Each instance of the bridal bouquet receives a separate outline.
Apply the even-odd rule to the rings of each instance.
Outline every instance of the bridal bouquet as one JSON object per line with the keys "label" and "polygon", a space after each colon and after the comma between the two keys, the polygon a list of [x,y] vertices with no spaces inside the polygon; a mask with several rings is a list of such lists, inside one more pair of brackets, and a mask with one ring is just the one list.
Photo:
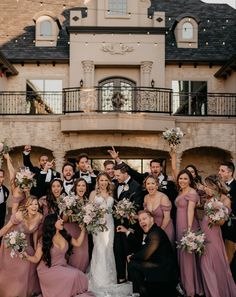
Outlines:
{"label": "bridal bouquet", "polygon": [[9,152],[10,150],[9,146],[7,144],[5,139],[3,142],[0,142],[0,168],[2,167],[3,159],[3,155]]}
{"label": "bridal bouquet", "polygon": [[7,248],[11,248],[10,256],[13,258],[13,257],[17,257],[17,253],[19,253],[19,255],[22,259],[23,257],[23,253],[25,250],[27,246],[27,243],[25,234],[22,232],[17,231],[13,231],[5,235],[4,240],[6,244]]}
{"label": "bridal bouquet", "polygon": [[18,187],[22,190],[27,187],[27,188],[31,189],[34,186],[36,186],[36,180],[32,177],[34,177],[34,174],[30,171],[28,167],[23,167],[25,168],[21,168],[16,174],[15,182]]}
{"label": "bridal bouquet", "polygon": [[191,254],[194,253],[195,253],[201,256],[204,252],[206,242],[206,238],[204,233],[201,230],[196,232],[193,232],[189,230],[183,234],[183,236],[180,241],[177,245],[177,248],[180,248]]}
{"label": "bridal bouquet", "polygon": [[60,214],[64,213],[62,214],[69,216],[74,212],[74,211],[77,207],[77,200],[75,195],[71,194],[69,195],[61,195],[59,199],[58,200],[58,206]]}
{"label": "bridal bouquet", "polygon": [[170,146],[175,146],[181,143],[181,139],[183,138],[184,134],[180,129],[181,128],[177,127],[175,128],[167,129],[164,133],[163,131],[163,136],[165,140],[167,140]]}
{"label": "bridal bouquet", "polygon": [[73,215],[73,221],[75,221],[79,223],[79,224],[83,224],[88,232],[91,233],[95,234],[98,232],[102,232],[106,230],[107,230],[106,222],[106,218],[105,217],[108,211],[107,209],[93,202],[88,202],[87,204],[83,205],[78,213]]}
{"label": "bridal bouquet", "polygon": [[227,221],[229,218],[229,211],[227,207],[220,201],[218,199],[213,197],[206,203],[204,208],[205,214],[208,218],[209,219],[208,226],[210,228],[212,228],[218,222],[223,221]]}
{"label": "bridal bouquet", "polygon": [[135,203],[125,198],[115,204],[113,214],[115,218],[120,220],[122,224],[123,222],[124,224],[124,219],[128,219],[129,223],[134,224],[135,224],[137,216],[136,208]]}

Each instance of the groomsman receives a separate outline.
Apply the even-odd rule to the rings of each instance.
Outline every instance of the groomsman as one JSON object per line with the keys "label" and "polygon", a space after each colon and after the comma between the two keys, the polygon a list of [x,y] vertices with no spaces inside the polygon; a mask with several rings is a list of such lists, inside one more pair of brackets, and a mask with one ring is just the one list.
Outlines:
{"label": "groomsman", "polygon": [[55,178],[60,178],[60,173],[56,171],[53,169],[54,163],[54,161],[49,162],[48,156],[46,155],[41,155],[39,158],[39,167],[35,166],[34,167],[30,160],[31,146],[27,144],[24,148],[23,155],[23,164],[30,169],[31,172],[35,174],[34,178],[36,179],[36,187],[32,187],[31,192],[31,194],[39,198],[46,195],[51,181]]}
{"label": "groomsman", "polygon": [[236,283],[236,181],[234,177],[233,178],[234,175],[235,167],[233,163],[229,161],[225,161],[227,162],[222,162],[219,168],[219,176],[224,183],[228,186],[229,190],[228,194],[231,200],[231,206],[233,217],[229,226],[227,221],[226,223],[225,223],[222,228],[222,233],[225,240],[225,245],[228,258],[231,265],[231,270],[235,281]]}
{"label": "groomsman", "polygon": [[[6,186],[3,185],[5,176],[5,173],[3,169],[0,169],[0,229],[4,226],[6,213],[6,202],[8,198],[9,194],[9,191]],[[1,237],[0,239],[0,244],[1,242]]]}
{"label": "groomsman", "polygon": [[89,194],[95,189],[96,181],[96,175],[91,166],[89,163],[89,158],[87,154],[86,153],[82,153],[78,156],[77,163],[78,170],[75,174],[75,178],[83,178],[88,184],[89,190]]}
{"label": "groomsman", "polygon": [[65,163],[62,168],[62,172],[63,182],[64,189],[67,195],[71,192],[72,188],[73,188],[75,179],[74,180],[75,172],[75,166],[71,163]]}
{"label": "groomsman", "polygon": [[171,244],[165,232],[160,227],[155,224],[151,212],[144,210],[139,212],[138,217],[140,226],[142,229],[142,237],[138,234],[130,232],[130,231],[122,226],[117,226],[118,232],[124,232],[128,237],[128,242],[133,241],[136,243],[137,249],[134,253],[128,256],[128,267],[129,275],[133,285],[133,293],[140,293],[140,297],[157,297],[155,296],[164,297],[172,297],[176,296],[176,292],[175,288],[177,284],[178,274],[178,270],[177,261]]}
{"label": "groomsman", "polygon": [[114,161],[110,160],[105,160],[103,164],[104,168],[104,171],[108,174],[111,179],[111,180],[114,185],[117,181],[115,177],[115,171],[114,169],[115,165]]}
{"label": "groomsman", "polygon": [[[118,183],[115,188],[114,197],[115,201],[119,201],[126,198],[135,203],[139,211],[143,206],[143,192],[141,186],[133,179],[131,177],[128,173],[129,169],[128,166],[123,163],[115,166],[115,176]],[[126,281],[126,259],[128,254],[128,250],[127,239],[125,234],[116,232],[114,240],[114,252],[116,264],[118,283],[122,283]],[[137,228],[139,224],[133,225],[129,225],[127,220],[123,225],[127,228],[131,227],[133,228]],[[119,220],[115,220],[115,226],[121,225],[121,222]]]}
{"label": "groomsman", "polygon": [[[174,202],[178,194],[175,183],[173,181],[169,180],[167,175],[163,172],[163,160],[161,159],[152,159],[150,162],[150,172],[140,173],[135,170],[134,169],[127,165],[129,169],[129,175],[141,185],[143,185],[143,183],[146,177],[151,174],[153,176],[158,180],[158,190],[162,192],[167,195],[172,203],[172,207],[171,216],[174,221],[175,221],[176,214],[176,210]],[[112,150],[108,150],[108,152],[111,156],[117,163],[117,164],[121,164],[121,163],[125,164],[126,163],[122,162],[119,156],[119,152],[114,151],[116,150],[112,146]]]}

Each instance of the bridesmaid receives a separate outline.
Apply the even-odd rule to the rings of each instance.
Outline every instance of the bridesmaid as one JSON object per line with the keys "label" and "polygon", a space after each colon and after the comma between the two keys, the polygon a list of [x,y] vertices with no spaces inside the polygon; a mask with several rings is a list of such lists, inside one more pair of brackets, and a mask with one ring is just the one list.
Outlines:
{"label": "bridesmaid", "polygon": [[[226,254],[225,248],[221,232],[220,226],[224,224],[224,221],[220,221],[211,228],[208,227],[208,223],[209,221],[207,216],[204,216],[201,226],[203,231],[206,235],[207,243],[204,255],[201,258],[201,268],[202,272],[204,289],[206,297],[236,297],[236,286],[232,277]],[[205,190],[207,194],[209,199],[213,197],[217,198],[220,201],[230,210],[231,203],[230,199],[226,196],[227,192],[225,187],[220,180],[218,176],[214,175],[210,175],[205,180]]]}
{"label": "bridesmaid", "polygon": [[36,263],[40,262],[37,268],[41,288],[43,297],[54,297],[89,296],[93,296],[91,293],[87,292],[88,286],[88,280],[86,275],[79,270],[67,264],[66,259],[72,252],[72,246],[80,247],[84,239],[85,231],[83,228],[79,236],[76,240],[70,236],[63,227],[63,220],[55,214],[50,214],[44,219],[43,230],[42,245],[39,242],[35,255],[31,257],[27,252],[25,254],[26,259],[32,263]]}
{"label": "bridesmaid", "polygon": [[[75,247],[73,248],[73,252],[69,259],[69,264],[74,267],[84,272],[86,272],[89,264],[89,256],[88,239],[88,235],[89,234],[85,233],[84,239],[80,247]],[[88,191],[88,185],[86,181],[82,178],[80,178],[75,181],[74,188],[74,190],[72,189],[77,198],[83,205],[87,199]],[[75,223],[71,222],[72,223],[64,223],[64,227],[67,232],[73,237],[75,238],[79,237],[80,233],[81,233],[81,229],[78,224],[79,223]]]}
{"label": "bridesmaid", "polygon": [[144,185],[148,193],[144,198],[144,207],[152,213],[154,220],[154,222],[164,230],[173,246],[175,241],[174,228],[172,220],[170,216],[170,214],[172,206],[168,196],[163,193],[158,191],[158,184],[157,179],[153,177],[155,176],[150,175],[149,174],[144,181]]}
{"label": "bridesmaid", "polygon": [[[177,179],[177,184],[179,188],[179,195],[176,199],[175,203],[177,208],[176,227],[176,237],[178,242],[182,239],[183,233],[187,230],[197,231],[199,229],[199,225],[196,214],[196,205],[199,201],[199,197],[194,187],[193,178],[189,171],[184,169],[179,172]],[[198,264],[198,259],[195,254],[191,254],[181,249],[178,249],[178,258],[180,269],[180,273],[181,281],[185,289],[187,296],[195,297],[195,294],[203,295],[203,292],[200,274],[200,268]]]}
{"label": "bridesmaid", "polygon": [[[10,255],[10,249],[5,246],[3,237],[2,244],[0,250],[0,296],[9,297],[15,296],[22,297],[30,296],[31,294],[40,292],[38,280],[36,272],[36,265],[27,262],[22,260],[19,256],[12,258]],[[42,219],[42,215],[38,211],[38,202],[36,197],[31,196],[28,199],[24,210],[19,211],[12,215],[9,221],[0,231],[0,236],[5,235],[13,231],[18,231],[23,232],[26,236],[27,243],[28,245],[26,250],[29,255],[34,255],[34,248],[32,244],[32,235],[33,239],[34,245],[36,245],[37,239],[37,231]]]}
{"label": "bridesmaid", "polygon": [[57,201],[64,192],[63,182],[61,179],[57,178],[56,178],[51,181],[49,189],[49,192],[46,197],[44,196],[39,199],[39,204],[42,210],[44,218],[49,214],[54,213],[60,214],[59,213],[59,209],[57,203]]}
{"label": "bridesmaid", "polygon": [[16,185],[15,181],[16,173],[16,172],[12,164],[11,158],[10,157],[8,153],[6,154],[4,154],[4,159],[5,158],[7,162],[7,166],[9,174],[10,180],[10,187],[12,194],[12,214],[15,214],[21,206],[24,206],[25,202],[26,204],[27,199],[30,195],[30,188],[28,187],[23,188],[25,189],[20,189],[20,187]]}

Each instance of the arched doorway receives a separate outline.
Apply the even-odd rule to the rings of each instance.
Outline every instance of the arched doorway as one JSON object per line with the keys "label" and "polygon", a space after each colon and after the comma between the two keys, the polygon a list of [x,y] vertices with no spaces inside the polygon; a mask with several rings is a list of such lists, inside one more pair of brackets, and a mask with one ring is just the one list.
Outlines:
{"label": "arched doorway", "polygon": [[231,159],[231,155],[230,152],[224,150],[219,148],[213,147],[196,147],[198,148],[194,148],[184,151],[182,155],[181,166],[183,169],[186,165],[191,164],[195,165],[199,170],[201,175],[204,177],[211,174],[218,174],[219,166],[222,161]]}

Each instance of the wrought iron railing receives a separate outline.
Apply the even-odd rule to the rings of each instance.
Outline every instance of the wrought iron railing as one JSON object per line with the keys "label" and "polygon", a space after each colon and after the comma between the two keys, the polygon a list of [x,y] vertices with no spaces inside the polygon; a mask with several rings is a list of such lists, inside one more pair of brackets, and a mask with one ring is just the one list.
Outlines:
{"label": "wrought iron railing", "polygon": [[154,113],[188,116],[213,116],[236,117],[236,93],[173,93],[171,89],[158,88],[138,87],[119,88],[111,87],[95,87],[93,88],[67,88],[60,92],[0,92],[0,115],[32,115],[76,113],[81,112],[94,112],[103,113],[120,112],[133,113],[137,112]]}

